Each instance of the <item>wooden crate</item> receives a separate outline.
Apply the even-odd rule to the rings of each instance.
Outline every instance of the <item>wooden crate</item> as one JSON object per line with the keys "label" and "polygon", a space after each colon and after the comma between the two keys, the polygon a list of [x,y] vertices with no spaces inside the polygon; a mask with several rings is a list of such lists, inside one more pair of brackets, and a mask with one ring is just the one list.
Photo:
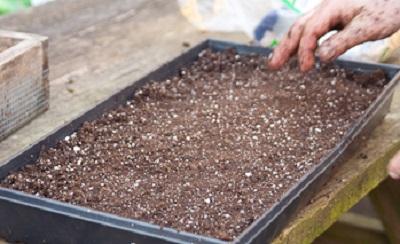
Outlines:
{"label": "wooden crate", "polygon": [[2,140],[40,114],[47,110],[49,105],[49,92],[48,69],[47,50],[48,42],[46,37],[32,34],[4,31],[0,30],[0,140]]}

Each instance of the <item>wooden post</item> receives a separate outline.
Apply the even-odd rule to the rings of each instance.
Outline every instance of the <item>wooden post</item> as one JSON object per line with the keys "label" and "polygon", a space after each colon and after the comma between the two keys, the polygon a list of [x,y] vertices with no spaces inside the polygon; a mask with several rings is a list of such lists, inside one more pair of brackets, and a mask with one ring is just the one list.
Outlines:
{"label": "wooden post", "polygon": [[389,178],[384,181],[375,189],[370,193],[370,197],[374,206],[376,210],[380,216],[385,227],[385,230],[391,243],[395,244],[400,243],[400,183]]}
{"label": "wooden post", "polygon": [[362,228],[355,225],[338,221],[331,226],[326,232],[315,240],[312,244],[339,244],[337,243],[344,244],[385,244],[389,242],[384,232],[368,229]]}

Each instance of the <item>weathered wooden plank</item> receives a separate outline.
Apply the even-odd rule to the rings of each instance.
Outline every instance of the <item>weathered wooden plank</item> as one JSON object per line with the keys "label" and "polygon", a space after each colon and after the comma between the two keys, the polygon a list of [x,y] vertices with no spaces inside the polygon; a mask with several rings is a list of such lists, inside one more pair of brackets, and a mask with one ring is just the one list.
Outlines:
{"label": "weathered wooden plank", "polygon": [[66,37],[81,30],[113,19],[114,17],[123,15],[132,10],[141,9],[144,4],[148,5],[145,0],[117,0],[113,1],[109,0],[58,0],[33,8],[24,10],[23,11],[0,17],[0,29],[10,29],[25,32],[35,33],[47,36],[54,40]]}
{"label": "weathered wooden plank", "polygon": [[386,232],[389,238],[391,243],[400,243],[400,183],[395,181],[391,179],[388,179],[383,182],[374,190],[370,194],[371,200],[375,207],[377,211],[380,215],[385,227]]}

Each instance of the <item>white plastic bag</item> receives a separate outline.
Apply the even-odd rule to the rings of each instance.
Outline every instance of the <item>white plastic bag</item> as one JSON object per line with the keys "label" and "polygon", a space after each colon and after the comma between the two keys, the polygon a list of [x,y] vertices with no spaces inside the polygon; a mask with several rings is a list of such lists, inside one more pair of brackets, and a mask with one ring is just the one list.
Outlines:
{"label": "white plastic bag", "polygon": [[[178,0],[179,5],[182,13],[192,24],[201,30],[212,31],[243,32],[252,39],[256,45],[260,45],[274,47],[279,41],[298,17],[315,7],[321,0]],[[393,52],[393,46],[400,46],[400,38],[393,40],[388,39],[372,42],[368,42],[353,48],[344,54],[346,58],[355,60],[378,61],[385,61]]]}
{"label": "white plastic bag", "polygon": [[53,0],[31,0],[31,2],[32,6],[36,6],[44,4],[51,1],[55,1]]}
{"label": "white plastic bag", "polygon": [[309,1],[311,0],[218,0],[178,0],[179,5],[182,13],[193,25],[202,30],[213,31],[222,31],[233,32],[238,31],[246,33],[252,39],[258,43],[269,46],[279,39],[285,34],[291,25],[301,13],[309,10],[317,4],[319,0]]}

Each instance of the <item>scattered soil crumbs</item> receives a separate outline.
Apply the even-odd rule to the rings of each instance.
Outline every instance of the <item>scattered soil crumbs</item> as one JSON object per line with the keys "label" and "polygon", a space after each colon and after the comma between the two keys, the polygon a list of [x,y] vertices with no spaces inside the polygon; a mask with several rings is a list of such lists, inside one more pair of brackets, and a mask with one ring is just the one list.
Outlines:
{"label": "scattered soil crumbs", "polygon": [[371,76],[353,74],[331,66],[322,67],[307,74],[298,73],[294,60],[279,72],[270,72],[265,69],[266,58],[255,55],[239,56],[232,50],[217,54],[207,50],[201,53],[198,60],[191,67],[181,70],[177,76],[159,83],[153,82],[135,93],[134,99],[116,110],[105,114],[99,119],[83,125],[77,133],[67,137],[54,148],[43,150],[36,163],[10,175],[2,181],[1,186],[24,191],[29,193],[157,224],[228,240],[235,238],[258,217],[280,199],[283,194],[326,155],[340,140],[352,124],[378,95],[386,81],[383,74],[379,72]]}

